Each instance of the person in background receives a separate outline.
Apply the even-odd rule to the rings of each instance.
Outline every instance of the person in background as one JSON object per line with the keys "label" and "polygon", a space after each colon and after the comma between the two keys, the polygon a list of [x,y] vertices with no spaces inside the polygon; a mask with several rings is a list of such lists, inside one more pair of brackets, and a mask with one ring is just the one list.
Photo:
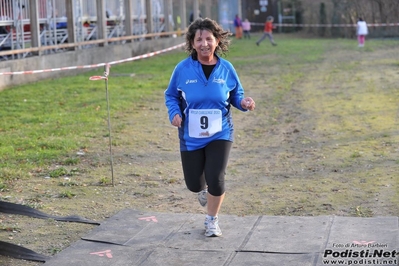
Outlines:
{"label": "person in background", "polygon": [[357,23],[357,31],[358,47],[364,47],[365,43],[365,37],[368,33],[368,28],[366,22],[360,17],[359,16]]}
{"label": "person in background", "polygon": [[[194,13],[193,10],[190,14],[189,19],[189,24],[191,24],[194,20]],[[198,10],[199,19],[200,18],[202,18],[202,16],[200,12],[200,10]]]}
{"label": "person in background", "polygon": [[274,41],[272,33],[273,27],[273,23],[274,19],[272,16],[268,16],[264,26],[264,33],[260,39],[256,42],[257,47],[266,37],[268,37],[272,45],[275,46],[277,45]]}
{"label": "person in background", "polygon": [[241,39],[242,37],[242,30],[243,32],[242,26],[242,22],[238,14],[235,17],[234,21],[235,33],[236,39]]}
{"label": "person in background", "polygon": [[230,152],[234,138],[234,129],[232,117],[232,106],[242,111],[255,110],[255,101],[250,97],[244,97],[244,91],[237,73],[231,63],[221,57],[227,53],[230,42],[230,32],[225,30],[216,22],[208,18],[198,18],[188,28],[185,39],[185,47],[188,57],[179,62],[175,67],[164,95],[169,119],[172,125],[178,128],[178,135],[180,142],[180,153],[184,178],[186,186],[189,190],[198,194],[198,199],[201,205],[207,208],[207,213],[204,224],[206,237],[222,236],[218,215],[225,196],[225,174]]}
{"label": "person in background", "polygon": [[242,23],[242,27],[243,31],[244,39],[246,38],[250,39],[250,37],[251,23],[247,20],[249,19],[245,19]]}

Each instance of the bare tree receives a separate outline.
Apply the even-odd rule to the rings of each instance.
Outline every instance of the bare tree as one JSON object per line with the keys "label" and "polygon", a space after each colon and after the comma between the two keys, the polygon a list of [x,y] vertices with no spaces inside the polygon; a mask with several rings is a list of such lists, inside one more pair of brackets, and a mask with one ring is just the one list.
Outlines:
{"label": "bare tree", "polygon": [[[317,24],[322,21],[326,24],[338,24],[343,26],[335,27],[325,27],[325,30],[322,30],[324,36],[329,37],[343,37],[350,38],[355,35],[355,25],[360,16],[370,25],[370,35],[374,37],[388,37],[399,36],[399,26],[374,26],[374,24],[383,23],[398,23],[399,13],[399,7],[398,0],[295,0],[301,7],[301,16],[304,24]],[[320,34],[321,31],[314,27],[309,27],[306,32],[313,34]],[[325,7],[325,14],[321,15],[320,8],[323,3]],[[292,0],[279,0],[289,2]],[[325,16],[325,18],[321,18],[320,16]],[[348,24],[353,26],[347,26]]]}

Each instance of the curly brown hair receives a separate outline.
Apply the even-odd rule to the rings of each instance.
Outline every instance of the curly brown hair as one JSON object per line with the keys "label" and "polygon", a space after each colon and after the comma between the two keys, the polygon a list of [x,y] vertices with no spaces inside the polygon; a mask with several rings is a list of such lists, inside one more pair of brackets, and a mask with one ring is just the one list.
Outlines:
{"label": "curly brown hair", "polygon": [[206,30],[211,31],[215,38],[219,40],[219,43],[215,50],[216,54],[223,56],[227,54],[229,45],[230,45],[230,41],[229,37],[232,33],[223,29],[217,22],[211,19],[207,18],[198,18],[192,23],[190,25],[186,33],[186,40],[185,51],[194,58],[197,59],[197,51],[193,48],[192,43],[196,34],[197,30]]}

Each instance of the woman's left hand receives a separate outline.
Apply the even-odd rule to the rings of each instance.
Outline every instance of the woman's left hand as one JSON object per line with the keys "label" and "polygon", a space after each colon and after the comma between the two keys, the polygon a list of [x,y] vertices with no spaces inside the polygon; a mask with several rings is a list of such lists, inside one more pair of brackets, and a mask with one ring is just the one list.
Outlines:
{"label": "woman's left hand", "polygon": [[252,111],[255,109],[255,102],[251,97],[247,97],[241,100],[241,106],[242,108],[247,110]]}

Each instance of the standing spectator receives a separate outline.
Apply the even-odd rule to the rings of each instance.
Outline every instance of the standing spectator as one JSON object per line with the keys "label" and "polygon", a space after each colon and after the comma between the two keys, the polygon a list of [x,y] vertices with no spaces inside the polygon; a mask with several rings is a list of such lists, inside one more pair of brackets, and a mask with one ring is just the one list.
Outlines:
{"label": "standing spectator", "polygon": [[274,41],[272,33],[273,27],[273,23],[274,19],[272,16],[268,16],[264,26],[264,33],[262,37],[256,42],[256,43],[258,47],[260,43],[261,42],[267,37],[268,37],[272,45],[275,46],[277,45]]}
{"label": "standing spectator", "polygon": [[237,73],[232,64],[221,57],[228,52],[230,32],[225,30],[213,20],[207,18],[203,19],[199,18],[190,24],[186,33],[185,46],[188,56],[176,65],[171,76],[168,87],[165,91],[165,103],[168,110],[168,117],[172,125],[178,128],[178,136],[180,140],[180,153],[185,183],[189,190],[198,194],[198,199],[201,205],[207,207],[207,213],[204,224],[206,237],[222,236],[217,217],[225,195],[225,174],[229,156],[234,137],[234,129],[232,115],[234,107],[241,111],[254,110],[256,102],[250,97],[245,97],[243,88]]}
{"label": "standing spectator", "polygon": [[251,23],[247,20],[249,19],[245,19],[242,23],[242,27],[244,36],[244,40],[246,38],[250,39],[250,37]]}
{"label": "standing spectator", "polygon": [[[190,24],[194,21],[195,17],[194,19],[194,13],[192,10],[189,17],[189,24]],[[199,18],[203,18],[202,17],[200,10],[198,10],[198,14]]]}
{"label": "standing spectator", "polygon": [[358,47],[364,47],[365,41],[365,37],[368,33],[368,28],[366,22],[360,17],[358,18],[357,27],[357,31]]}
{"label": "standing spectator", "polygon": [[242,37],[242,22],[238,14],[235,17],[234,21],[235,33],[236,39],[241,39]]}

